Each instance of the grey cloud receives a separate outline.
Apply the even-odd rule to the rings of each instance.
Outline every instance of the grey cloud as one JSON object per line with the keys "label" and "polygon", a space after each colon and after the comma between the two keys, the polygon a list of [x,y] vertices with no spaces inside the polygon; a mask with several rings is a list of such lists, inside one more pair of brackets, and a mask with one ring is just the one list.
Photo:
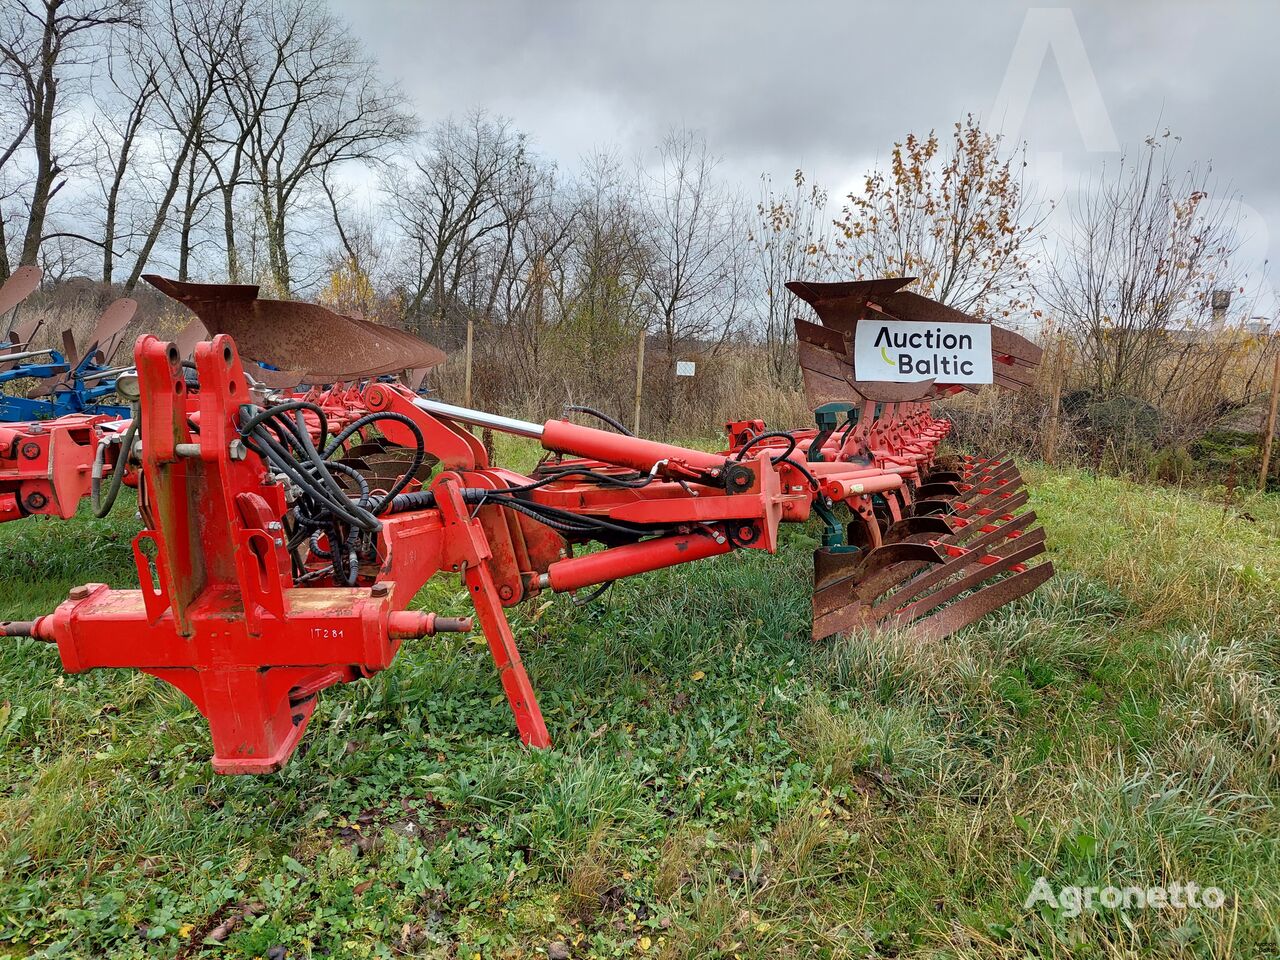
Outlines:
{"label": "grey cloud", "polygon": [[[851,183],[868,161],[883,155],[907,132],[945,127],[968,112],[988,117],[1030,4],[1006,1],[978,3],[750,2],[723,0],[578,2],[334,0],[334,7],[392,76],[399,79],[427,121],[480,104],[510,117],[533,137],[539,151],[571,170],[584,152],[607,143],[631,152],[651,146],[673,123],[702,128],[727,171],[750,192],[760,171],[783,177],[801,163],[827,184]],[[1280,29],[1280,6],[1270,2],[1184,2],[1070,3],[1113,127],[1121,144],[1136,145],[1160,123],[1181,135],[1180,155],[1188,162],[1212,160],[1218,176],[1238,189],[1272,229],[1271,251],[1280,243],[1280,184],[1276,183],[1277,89],[1280,71],[1273,49]],[[1055,61],[1049,56],[1036,79],[1028,118],[1021,131],[1033,150],[1061,153],[1064,178],[1071,183],[1104,158],[1086,151]]]}

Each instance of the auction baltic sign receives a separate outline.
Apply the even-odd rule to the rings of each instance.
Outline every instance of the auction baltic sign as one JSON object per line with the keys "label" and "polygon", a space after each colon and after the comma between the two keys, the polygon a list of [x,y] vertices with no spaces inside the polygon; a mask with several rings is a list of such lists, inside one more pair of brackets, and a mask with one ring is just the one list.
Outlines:
{"label": "auction baltic sign", "polygon": [[855,379],[862,381],[915,382],[935,379],[945,383],[972,384],[991,384],[993,380],[990,326],[984,323],[930,323],[891,320],[881,321],[863,320],[857,324],[854,347]]}

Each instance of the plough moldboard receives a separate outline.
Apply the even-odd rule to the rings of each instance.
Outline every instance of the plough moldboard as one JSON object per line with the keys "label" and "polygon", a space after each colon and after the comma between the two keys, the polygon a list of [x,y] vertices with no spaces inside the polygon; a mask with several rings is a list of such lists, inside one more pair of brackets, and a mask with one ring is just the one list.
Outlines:
{"label": "plough moldboard", "polygon": [[[858,320],[874,313],[899,316],[932,301],[903,299],[900,281],[793,287],[817,309],[821,325],[797,321],[806,386],[817,410],[814,428],[775,432],[756,420],[729,424],[729,447],[713,454],[562,420],[532,423],[442,403],[386,377],[396,366],[428,368],[444,355],[398,331],[364,341],[344,369],[330,346],[360,336],[367,322],[316,307],[259,300],[255,288],[155,283],[194,309],[212,337],[195,345],[191,362],[177,346],[147,334],[136,342],[133,370],[116,387],[134,406],[128,419],[82,416],[0,427],[0,520],[42,512],[70,516],[86,495],[103,514],[123,483],[136,486],[144,528],[133,543],[140,590],[86,583],[50,614],[29,622],[3,624],[0,633],[55,642],[67,671],[129,666],[182,689],[210,722],[216,771],[261,774],[281,768],[296,747],[323,688],[368,677],[389,665],[404,641],[440,632],[482,629],[524,743],[543,748],[551,741],[503,609],[542,594],[593,589],[627,576],[747,549],[776,551],[781,523],[821,522],[822,545],[815,554],[814,638],[856,629],[896,628],[935,640],[1032,589],[1052,575],[1049,563],[1031,564],[1045,549],[1016,466],[1006,460],[938,456],[950,424],[931,415],[930,400],[954,388],[940,384],[869,384],[855,380],[848,344]],[[474,426],[540,442],[548,455],[531,477],[491,464]],[[461,577],[474,607],[474,620],[408,609],[423,583],[440,573]],[[1002,336],[999,360],[1017,379],[1039,358],[1034,346]],[[289,355],[281,347],[320,327],[330,350]],[[270,369],[241,360],[240,338]]]}
{"label": "plough moldboard", "polygon": [[22,302],[38,287],[42,274],[38,267],[24,266],[15,271],[0,288],[0,317],[9,316],[5,336],[0,342],[0,387],[18,381],[34,381],[21,396],[0,390],[0,423],[54,419],[71,414],[105,415],[118,419],[128,415],[128,408],[112,401],[116,377],[128,367],[111,367],[110,361],[122,343],[125,332],[137,309],[137,302],[126,297],[113,301],[99,316],[87,340],[78,346],[72,330],[61,331],[61,348],[35,348],[32,341],[42,325],[42,317],[23,321],[18,316]]}

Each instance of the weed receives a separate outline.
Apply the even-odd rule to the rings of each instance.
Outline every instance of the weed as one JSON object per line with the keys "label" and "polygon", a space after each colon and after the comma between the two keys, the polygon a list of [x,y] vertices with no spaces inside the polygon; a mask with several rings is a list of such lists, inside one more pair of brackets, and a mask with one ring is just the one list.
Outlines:
{"label": "weed", "polygon": [[[855,635],[818,646],[808,639],[811,532],[785,529],[779,557],[749,552],[617,583],[599,604],[513,610],[512,623],[556,742],[546,753],[520,748],[483,641],[451,635],[409,645],[382,675],[324,693],[300,755],[274,777],[223,779],[208,772],[209,736],[189,701],[155,679],[122,671],[64,675],[49,647],[24,640],[0,645],[0,955],[88,957],[257,957],[284,946],[292,957],[531,957],[560,940],[578,957],[1268,957],[1280,952],[1280,790],[1276,754],[1280,693],[1280,500],[1267,495],[1214,503],[1216,492],[1148,488],[1085,472],[1027,470],[1059,575],[1038,591],[937,645]],[[78,581],[137,583],[129,543],[138,522],[126,508],[104,521],[30,519],[0,526],[0,617],[25,618],[47,611]],[[1100,910],[1075,918],[1022,904],[1039,876],[1054,884],[1217,884],[1230,896],[1224,910]],[[451,614],[465,611],[465,591],[440,577],[414,603]],[[520,470],[537,458],[529,446],[499,438],[498,461]]]}

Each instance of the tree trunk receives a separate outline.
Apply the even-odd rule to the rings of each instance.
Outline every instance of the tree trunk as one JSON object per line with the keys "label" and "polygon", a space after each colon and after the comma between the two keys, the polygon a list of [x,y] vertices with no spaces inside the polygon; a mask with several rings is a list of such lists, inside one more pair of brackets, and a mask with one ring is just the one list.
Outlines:
{"label": "tree trunk", "polygon": [[191,248],[191,236],[196,207],[198,200],[195,179],[195,171],[197,155],[196,151],[192,151],[188,160],[186,193],[183,208],[183,217],[180,231],[178,280],[186,282],[189,278],[189,268]]}
{"label": "tree trunk", "polygon": [[154,220],[125,287],[126,294],[135,288],[147,263],[163,229],[179,187],[183,168],[192,145],[192,134],[189,134],[175,162],[166,187],[164,196],[158,208]]}
{"label": "tree trunk", "polygon": [[3,211],[0,209],[0,283],[5,282],[11,274],[11,269],[7,247],[7,238]]}
{"label": "tree trunk", "polygon": [[48,77],[44,104],[40,115],[33,124],[33,144],[36,156],[36,174],[34,183],[29,217],[20,260],[21,265],[37,265],[43,236],[43,232],[54,181],[60,171],[52,154],[52,106],[54,102],[53,81]]}
{"label": "tree trunk", "polygon": [[234,217],[234,181],[222,186],[223,202],[224,236],[228,281],[233,284],[240,282],[240,270],[236,240]]}

